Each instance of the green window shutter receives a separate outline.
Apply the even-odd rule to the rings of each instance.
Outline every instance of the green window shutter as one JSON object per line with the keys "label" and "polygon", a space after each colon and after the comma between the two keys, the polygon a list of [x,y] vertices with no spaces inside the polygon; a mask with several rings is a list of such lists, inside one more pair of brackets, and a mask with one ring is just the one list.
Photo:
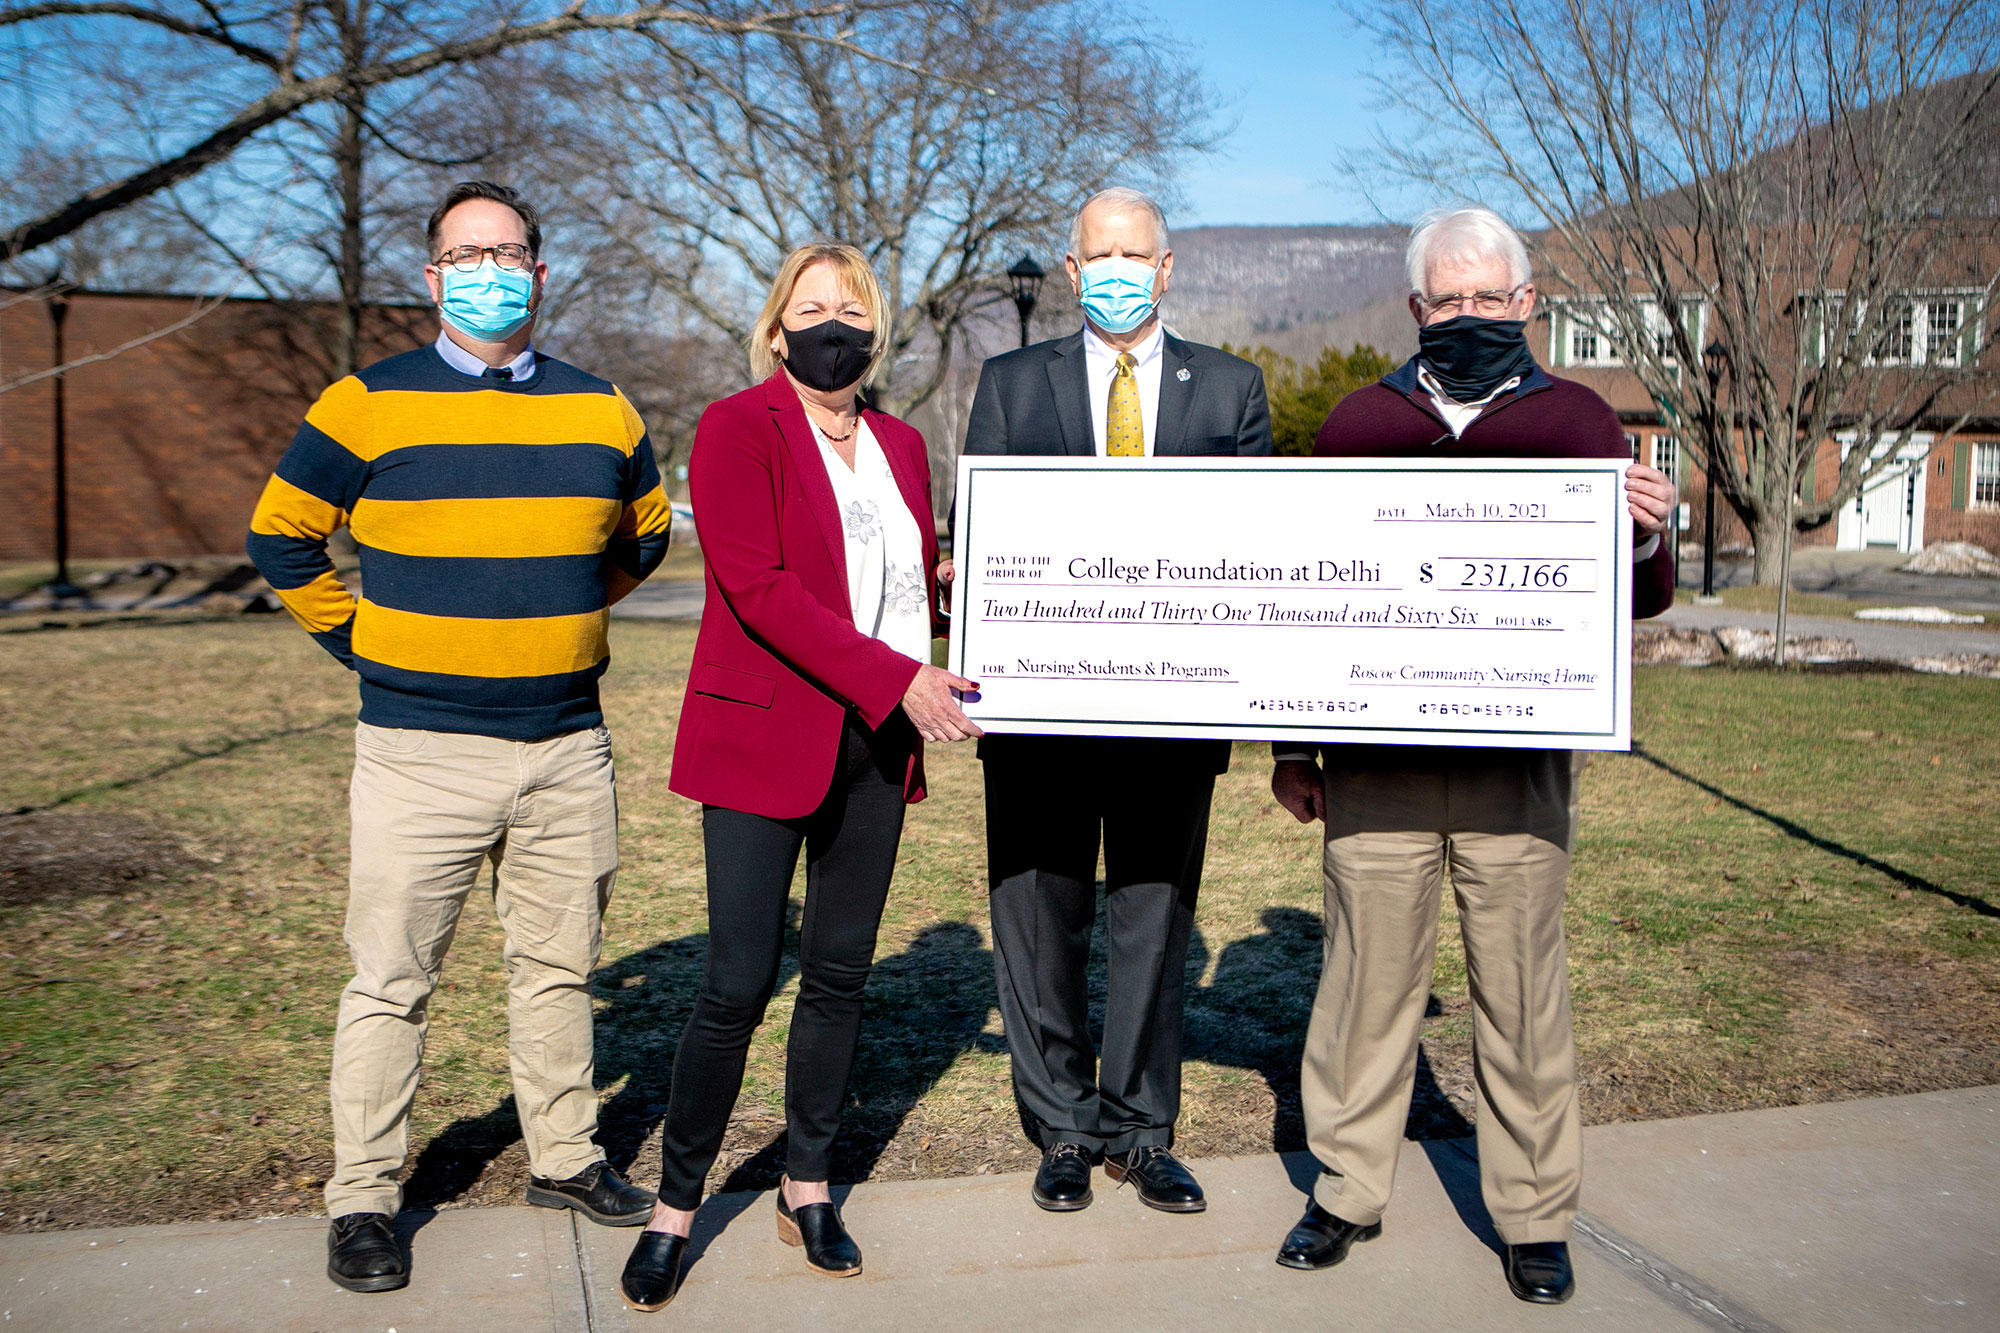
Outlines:
{"label": "green window shutter", "polygon": [[1952,478],[1952,507],[1957,510],[1966,510],[1969,505],[1969,479],[1972,445],[1967,440],[1955,441]]}
{"label": "green window shutter", "polygon": [[1568,316],[1565,306],[1557,305],[1551,307],[1550,321],[1551,341],[1547,365],[1559,368],[1568,365]]}
{"label": "green window shutter", "polygon": [[1816,477],[1819,449],[1815,446],[1808,453],[1800,473],[1800,497],[1805,504],[1812,504],[1817,500],[1816,485]]}
{"label": "green window shutter", "polygon": [[1976,299],[1969,299],[1961,305],[1960,353],[1959,365],[1969,368],[1975,366],[1979,348],[1979,334],[1987,314]]}
{"label": "green window shutter", "polygon": [[1825,354],[1825,326],[1830,314],[1826,302],[1822,300],[1811,305],[1808,318],[1807,340],[1808,344],[1807,365],[1817,365],[1823,363]]}

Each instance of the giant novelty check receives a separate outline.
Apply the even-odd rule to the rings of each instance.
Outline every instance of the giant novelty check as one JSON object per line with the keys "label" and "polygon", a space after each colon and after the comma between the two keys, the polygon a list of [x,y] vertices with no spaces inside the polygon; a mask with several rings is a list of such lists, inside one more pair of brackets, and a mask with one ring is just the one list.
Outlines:
{"label": "giant novelty check", "polygon": [[1632,541],[1619,460],[1390,460],[962,457],[958,470],[952,670],[980,684],[963,709],[988,732],[1233,738],[1628,750]]}

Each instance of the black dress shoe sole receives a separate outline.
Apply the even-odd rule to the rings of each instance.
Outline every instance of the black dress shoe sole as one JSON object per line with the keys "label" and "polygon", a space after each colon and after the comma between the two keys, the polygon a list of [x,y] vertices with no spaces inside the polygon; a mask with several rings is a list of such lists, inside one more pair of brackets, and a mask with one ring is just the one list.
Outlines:
{"label": "black dress shoe sole", "polygon": [[400,1289],[408,1285],[409,1276],[407,1272],[386,1274],[367,1277],[352,1278],[340,1275],[329,1262],[327,1274],[330,1280],[343,1289],[359,1293],[378,1293]]}
{"label": "black dress shoe sole", "polygon": [[[1183,1214],[1204,1212],[1206,1207],[1205,1198],[1172,1203],[1157,1201],[1146,1194],[1143,1187],[1135,1182],[1135,1191],[1143,1204],[1157,1210],[1172,1213]],[[1125,1167],[1107,1159],[1104,1168],[1108,1177],[1122,1185],[1129,1178],[1129,1173]]]}
{"label": "black dress shoe sole", "polygon": [[1301,1257],[1287,1256],[1281,1252],[1275,1261],[1281,1266],[1300,1271],[1321,1271],[1336,1266],[1345,1260],[1354,1243],[1372,1240],[1381,1234],[1382,1227],[1379,1222],[1357,1231],[1352,1241],[1333,1258],[1319,1263],[1308,1262]]}
{"label": "black dress shoe sole", "polygon": [[651,1217],[654,1205],[649,1203],[640,1211],[622,1215],[601,1212],[566,1194],[530,1185],[525,1189],[525,1201],[531,1205],[552,1208],[568,1208],[582,1213],[598,1224],[611,1227],[626,1227],[643,1226]]}
{"label": "black dress shoe sole", "polygon": [[1045,1195],[1037,1188],[1031,1188],[1031,1195],[1036,1205],[1045,1211],[1061,1213],[1079,1211],[1089,1207],[1094,1199],[1094,1194],[1088,1189],[1078,1198],[1063,1200],[1052,1199]]}
{"label": "black dress shoe sole", "polygon": [[[776,1219],[778,1234],[782,1242],[790,1246],[803,1249],[804,1245],[803,1237],[795,1219],[778,1212]],[[853,1268],[838,1270],[820,1267],[807,1258],[807,1267],[816,1273],[835,1278],[847,1278],[857,1276],[862,1272],[862,1264],[857,1262]]]}

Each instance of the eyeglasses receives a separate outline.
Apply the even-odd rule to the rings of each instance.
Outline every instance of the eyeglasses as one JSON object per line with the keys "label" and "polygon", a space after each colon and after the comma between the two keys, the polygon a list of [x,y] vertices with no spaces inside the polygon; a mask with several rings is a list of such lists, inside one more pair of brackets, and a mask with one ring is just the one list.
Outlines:
{"label": "eyeglasses", "polygon": [[1489,289],[1467,294],[1455,293],[1420,297],[1419,301],[1428,314],[1433,316],[1449,310],[1463,311],[1464,304],[1470,302],[1474,313],[1488,318],[1505,313],[1516,297],[1528,284],[1524,283],[1507,290]]}
{"label": "eyeglasses", "polygon": [[519,270],[528,267],[532,259],[531,253],[525,245],[509,243],[494,246],[462,245],[440,255],[434,262],[439,267],[449,266],[463,272],[476,271],[487,254],[491,254],[497,267],[509,270]]}

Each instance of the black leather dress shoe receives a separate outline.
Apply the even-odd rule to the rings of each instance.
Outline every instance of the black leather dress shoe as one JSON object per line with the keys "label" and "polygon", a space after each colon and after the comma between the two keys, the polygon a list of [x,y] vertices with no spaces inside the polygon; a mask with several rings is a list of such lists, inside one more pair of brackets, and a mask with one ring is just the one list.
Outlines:
{"label": "black leather dress shoe", "polygon": [[688,1244],[688,1238],[651,1230],[642,1233],[622,1272],[620,1283],[621,1298],[632,1309],[649,1312],[664,1308],[675,1296],[681,1282],[683,1256]]}
{"label": "black leather dress shoe", "polygon": [[1521,1300],[1541,1304],[1558,1304],[1567,1301],[1574,1294],[1575,1284],[1567,1242],[1540,1242],[1506,1246],[1505,1271],[1510,1290]]}
{"label": "black leather dress shoe", "polygon": [[1033,1181],[1032,1194],[1035,1203],[1045,1210],[1060,1212],[1082,1210],[1092,1202],[1090,1150],[1076,1143],[1058,1141],[1048,1146]]}
{"label": "black leather dress shoe", "polygon": [[1141,1201],[1152,1208],[1175,1213],[1189,1213],[1205,1211],[1205,1198],[1195,1178],[1164,1145],[1144,1145],[1120,1154],[1106,1155],[1105,1164],[1106,1174],[1121,1185],[1129,1181],[1135,1184]]}
{"label": "black leather dress shoe", "polygon": [[327,1275],[336,1285],[351,1291],[369,1293],[400,1289],[408,1284],[409,1266],[391,1228],[389,1216],[380,1213],[363,1212],[350,1214],[333,1219],[329,1230]]}
{"label": "black leather dress shoe", "polygon": [[1324,1269],[1338,1264],[1344,1260],[1355,1241],[1373,1239],[1381,1234],[1381,1223],[1363,1226],[1334,1215],[1314,1202],[1286,1237],[1275,1261],[1281,1266],[1308,1271]]}
{"label": "black leather dress shoe", "polygon": [[808,1204],[794,1210],[787,1205],[781,1185],[777,1195],[777,1226],[780,1239],[788,1245],[803,1248],[806,1262],[814,1271],[830,1276],[844,1278],[858,1275],[862,1269],[862,1257],[857,1245],[845,1229],[836,1206],[831,1202]]}
{"label": "black leather dress shoe", "polygon": [[525,1192],[526,1202],[537,1206],[575,1209],[603,1226],[642,1226],[649,1220],[655,1201],[654,1193],[629,1184],[607,1162],[599,1161],[572,1178],[557,1182],[532,1176]]}

